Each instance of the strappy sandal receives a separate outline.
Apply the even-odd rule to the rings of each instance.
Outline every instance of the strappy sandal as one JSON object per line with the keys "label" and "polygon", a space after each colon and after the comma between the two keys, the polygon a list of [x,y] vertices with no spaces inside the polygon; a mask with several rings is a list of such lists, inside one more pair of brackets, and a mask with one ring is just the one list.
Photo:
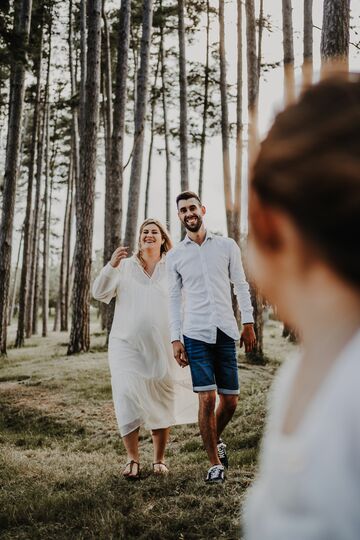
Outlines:
{"label": "strappy sandal", "polygon": [[[123,473],[123,477],[127,480],[131,481],[140,480],[140,463],[134,460],[130,460],[132,461],[127,462]],[[134,465],[135,466],[137,466],[137,473],[133,474]],[[129,466],[129,471],[125,472],[128,466]]]}
{"label": "strappy sandal", "polygon": [[153,473],[160,476],[162,475],[166,475],[169,473],[169,469],[168,469],[166,464],[163,461],[153,462]]}

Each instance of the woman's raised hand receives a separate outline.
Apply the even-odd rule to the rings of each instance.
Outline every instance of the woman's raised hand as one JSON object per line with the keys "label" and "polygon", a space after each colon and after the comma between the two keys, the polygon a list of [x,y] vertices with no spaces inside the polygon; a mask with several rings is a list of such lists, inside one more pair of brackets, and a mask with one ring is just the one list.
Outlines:
{"label": "woman's raised hand", "polygon": [[117,268],[121,262],[121,260],[127,257],[128,253],[128,247],[118,247],[113,253],[110,260],[110,263],[112,267]]}

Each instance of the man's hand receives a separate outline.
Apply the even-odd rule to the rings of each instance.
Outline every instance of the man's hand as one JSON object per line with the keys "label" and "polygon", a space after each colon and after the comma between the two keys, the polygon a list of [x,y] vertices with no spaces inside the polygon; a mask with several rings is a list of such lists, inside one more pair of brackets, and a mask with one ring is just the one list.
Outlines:
{"label": "man's hand", "polygon": [[127,257],[128,253],[128,247],[118,247],[113,253],[111,257],[110,263],[113,268],[117,268],[121,262],[122,259]]}
{"label": "man's hand", "polygon": [[240,346],[241,348],[244,343],[245,347],[245,351],[246,353],[250,352],[255,348],[256,342],[256,337],[254,329],[254,325],[252,323],[250,324],[244,324],[243,329],[240,340]]}
{"label": "man's hand", "polygon": [[189,364],[184,346],[182,342],[178,340],[173,342],[172,341],[173,351],[174,357],[180,367],[185,367]]}

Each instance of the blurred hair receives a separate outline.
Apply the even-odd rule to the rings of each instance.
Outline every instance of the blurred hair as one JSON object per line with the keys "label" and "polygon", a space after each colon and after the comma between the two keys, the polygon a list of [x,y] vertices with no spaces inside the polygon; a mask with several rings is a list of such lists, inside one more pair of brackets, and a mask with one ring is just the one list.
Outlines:
{"label": "blurred hair", "polygon": [[251,187],[261,204],[281,209],[291,218],[304,238],[336,272],[353,285],[360,288],[360,75],[348,75],[325,80],[307,90],[297,102],[278,115],[270,131],[261,145],[259,154],[253,168]]}
{"label": "blurred hair", "polygon": [[195,198],[199,203],[201,206],[202,204],[199,197],[195,192],[189,191],[183,191],[176,197],[176,201],[177,207],[180,200],[187,200],[191,198]]}
{"label": "blurred hair", "polygon": [[149,225],[155,225],[160,229],[161,236],[164,241],[161,246],[160,255],[166,254],[173,246],[171,238],[169,233],[165,226],[161,224],[157,219],[148,218],[141,224],[139,232],[138,242],[138,246],[137,250],[135,254],[143,266],[145,265],[144,259],[142,258],[140,245],[141,237],[144,228]]}

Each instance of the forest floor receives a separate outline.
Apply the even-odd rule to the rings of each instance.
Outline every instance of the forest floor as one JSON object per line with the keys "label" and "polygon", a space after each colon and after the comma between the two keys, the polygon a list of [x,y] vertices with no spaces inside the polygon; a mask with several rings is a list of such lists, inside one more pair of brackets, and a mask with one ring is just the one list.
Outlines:
{"label": "forest floor", "polygon": [[[52,333],[49,338],[32,337],[23,349],[10,349],[7,359],[0,360],[0,537],[6,539],[162,539],[238,539],[241,535],[241,506],[246,490],[253,480],[266,410],[266,395],[277,367],[296,346],[281,337],[281,324],[270,319],[265,326],[265,347],[268,363],[263,366],[247,364],[239,353],[239,364],[241,383],[241,399],[234,418],[224,434],[230,455],[230,468],[224,485],[205,485],[204,478],[208,465],[196,425],[173,428],[167,454],[170,473],[166,478],[154,477],[151,472],[152,453],[150,433],[141,431],[142,480],[137,483],[127,483],[120,475],[126,458],[118,433],[112,404],[110,381],[103,335],[95,322],[92,327],[92,347],[90,353],[70,357],[66,356],[67,333]],[[14,334],[14,328],[10,328],[10,343]]]}

